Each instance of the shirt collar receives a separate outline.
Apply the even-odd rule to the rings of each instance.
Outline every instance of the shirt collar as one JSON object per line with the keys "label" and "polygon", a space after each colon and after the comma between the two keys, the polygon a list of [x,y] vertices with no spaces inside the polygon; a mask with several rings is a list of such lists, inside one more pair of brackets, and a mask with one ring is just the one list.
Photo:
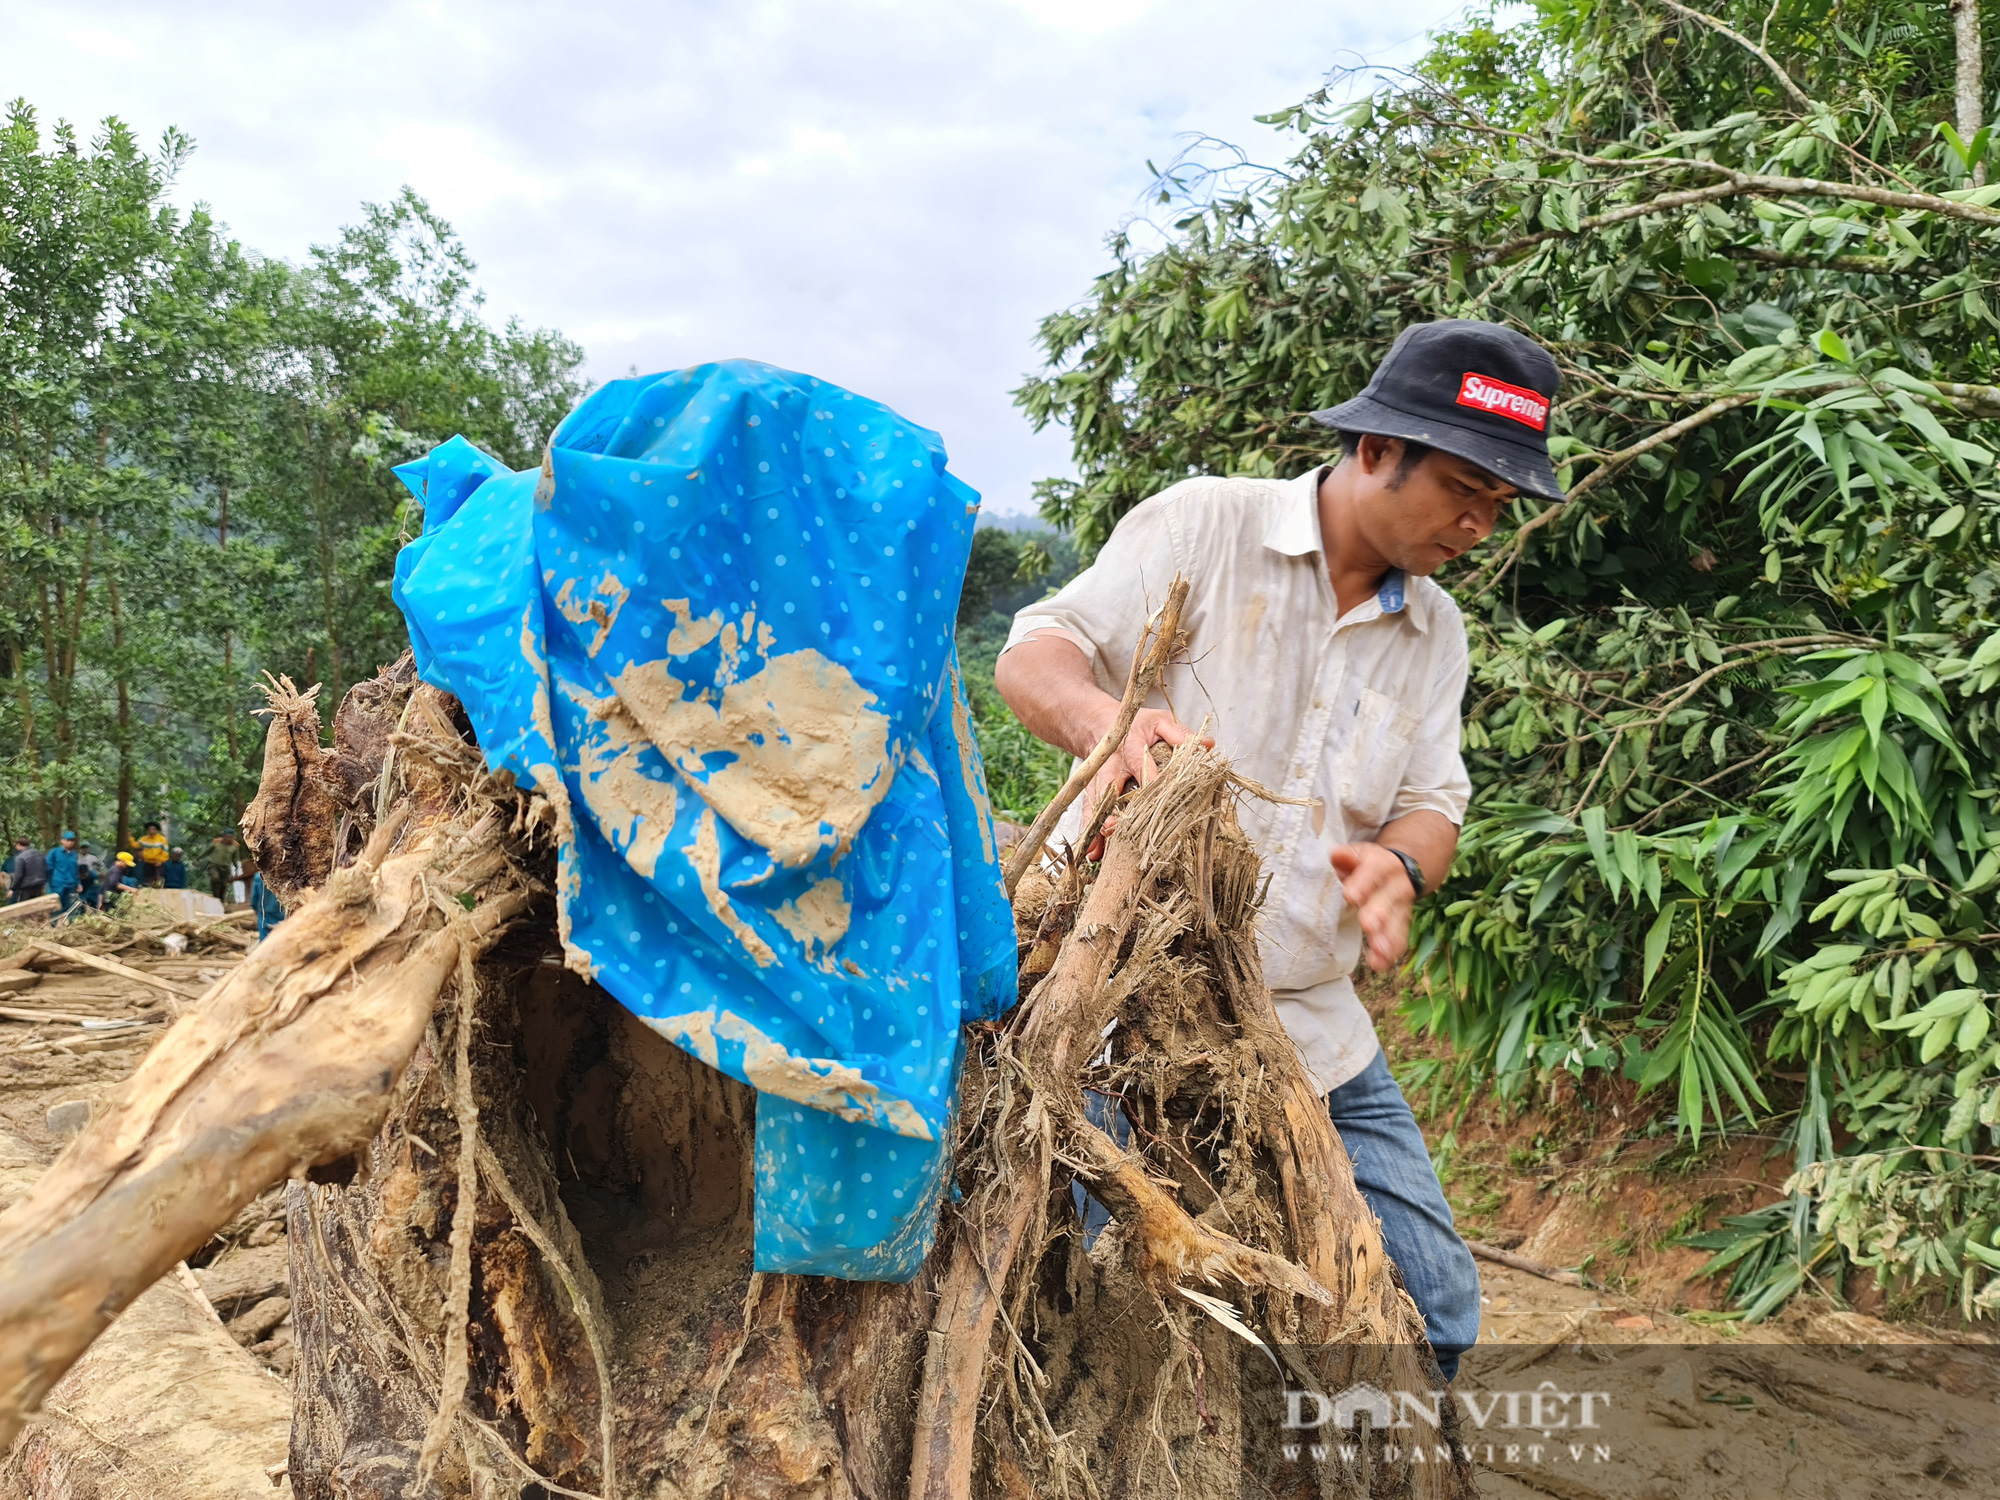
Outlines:
{"label": "shirt collar", "polygon": [[1319,483],[1330,467],[1323,465],[1293,479],[1281,482],[1279,503],[1274,509],[1263,540],[1266,547],[1287,556],[1303,556],[1322,552],[1317,505]]}
{"label": "shirt collar", "polygon": [[[1323,556],[1317,501],[1320,482],[1330,467],[1322,465],[1295,478],[1281,482],[1279,503],[1275,506],[1264,535],[1264,546],[1285,556]],[[1427,632],[1429,620],[1422,594],[1400,569],[1392,569],[1382,578],[1376,596],[1382,615],[1405,614],[1418,630]]]}

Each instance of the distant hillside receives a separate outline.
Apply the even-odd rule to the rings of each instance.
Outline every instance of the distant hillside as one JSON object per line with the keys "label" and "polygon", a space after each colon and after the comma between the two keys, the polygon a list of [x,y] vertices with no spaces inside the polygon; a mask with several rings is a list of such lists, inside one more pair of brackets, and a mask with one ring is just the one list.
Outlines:
{"label": "distant hillside", "polygon": [[995,529],[1013,532],[1052,532],[1050,524],[1035,513],[998,513],[982,510],[977,520],[977,527],[984,529]]}

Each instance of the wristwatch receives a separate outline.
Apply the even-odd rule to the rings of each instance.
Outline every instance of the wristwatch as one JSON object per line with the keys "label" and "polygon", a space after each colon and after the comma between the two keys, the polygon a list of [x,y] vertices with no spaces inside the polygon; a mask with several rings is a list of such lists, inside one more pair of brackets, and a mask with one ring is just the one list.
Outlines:
{"label": "wristwatch", "polygon": [[1387,850],[1401,862],[1413,887],[1416,900],[1424,897],[1427,889],[1422,870],[1416,859],[1404,851],[1392,847]]}

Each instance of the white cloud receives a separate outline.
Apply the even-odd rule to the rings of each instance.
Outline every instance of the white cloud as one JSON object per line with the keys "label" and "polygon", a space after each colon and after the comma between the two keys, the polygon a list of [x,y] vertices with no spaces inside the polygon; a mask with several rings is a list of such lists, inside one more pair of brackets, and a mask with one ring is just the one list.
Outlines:
{"label": "white cloud", "polygon": [[1006,4],[1043,26],[1086,37],[1139,20],[1156,7],[1155,0],[1005,0]]}
{"label": "white cloud", "polygon": [[1102,239],[1142,205],[1146,160],[1167,161],[1192,132],[1245,142],[1264,160],[1279,147],[1250,117],[1302,97],[1338,62],[1406,60],[1457,4],[1424,0],[1391,9],[1359,0],[928,0],[578,0],[559,8],[508,0],[478,6],[381,0],[307,9],[230,0],[187,0],[168,11],[131,0],[0,0],[0,56],[15,62],[4,90],[80,125],[116,112],[149,137],[172,123],[198,140],[181,195],[206,200],[249,245],[292,258],[407,182],[454,222],[480,265],[490,311],[559,327],[585,341],[599,378],[743,354],[810,371],[886,401],[944,434],[958,472],[1001,510],[1025,508],[1032,479],[1068,470],[1064,434],[1032,434],[1007,395],[1036,364],[1036,320],[1084,295],[1106,261]]}
{"label": "white cloud", "polygon": [[791,143],[794,151],[803,154],[824,154],[850,158],[852,152],[845,133],[834,130],[822,130],[800,125],[791,131]]}

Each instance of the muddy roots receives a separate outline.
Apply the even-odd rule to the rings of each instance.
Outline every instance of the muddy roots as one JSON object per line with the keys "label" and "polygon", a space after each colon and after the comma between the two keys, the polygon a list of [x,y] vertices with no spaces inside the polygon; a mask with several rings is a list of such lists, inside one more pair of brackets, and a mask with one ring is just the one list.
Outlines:
{"label": "muddy roots", "polygon": [[[1166,759],[1160,778],[1125,802],[1101,866],[1067,853],[1024,876],[1014,896],[1026,1003],[974,1045],[958,1181],[974,1188],[957,1215],[955,1261],[940,1302],[958,1315],[933,1343],[926,1397],[934,1414],[932,1463],[918,1494],[964,1493],[946,1464],[972,1464],[974,1491],[1089,1494],[1180,1484],[1190,1494],[1223,1493],[1284,1410],[1260,1405],[1250,1390],[1312,1389],[1331,1395],[1363,1379],[1383,1390],[1435,1390],[1441,1385],[1415,1308],[1399,1283],[1322,1104],[1262,985],[1254,928],[1264,878],[1234,813],[1236,798],[1261,795],[1213,752],[1191,742]],[[1470,1494],[1470,1469],[1444,1435],[1420,1466],[1385,1464],[1333,1478],[1352,1493]],[[1114,1216],[1087,1250],[1084,1224],[1076,1183]],[[977,1411],[977,1440],[953,1449],[948,1426],[963,1404]],[[975,1308],[999,1328],[982,1347]],[[950,1383],[977,1379],[970,1403]],[[1242,1378],[1269,1365],[1276,1383]]]}
{"label": "muddy roots", "polygon": [[1448,1403],[1426,1458],[1294,1469],[1268,1457],[1288,1389],[1432,1390],[1437,1371],[1330,1123],[1261,983],[1254,928],[1264,876],[1234,814],[1248,787],[1213,752],[1187,744],[1121,806],[1100,865],[1066,851],[1023,867],[1015,897],[1025,1000],[1002,1021],[969,1031],[955,1178],[931,1259],[907,1286],[753,1273],[752,1092],[671,1046],[565,964],[550,889],[556,811],[486,773],[457,704],[413,680],[407,660],[349,694],[325,750],[314,696],[274,683],[266,778],[246,830],[294,915],[172,1028],[111,1106],[0,1225],[0,1436],[10,1432],[115,1313],[270,1184],[290,1178],[291,1291],[298,1339],[290,1476],[298,1500],[525,1495],[846,1497],[1368,1495],[1470,1496]]}

